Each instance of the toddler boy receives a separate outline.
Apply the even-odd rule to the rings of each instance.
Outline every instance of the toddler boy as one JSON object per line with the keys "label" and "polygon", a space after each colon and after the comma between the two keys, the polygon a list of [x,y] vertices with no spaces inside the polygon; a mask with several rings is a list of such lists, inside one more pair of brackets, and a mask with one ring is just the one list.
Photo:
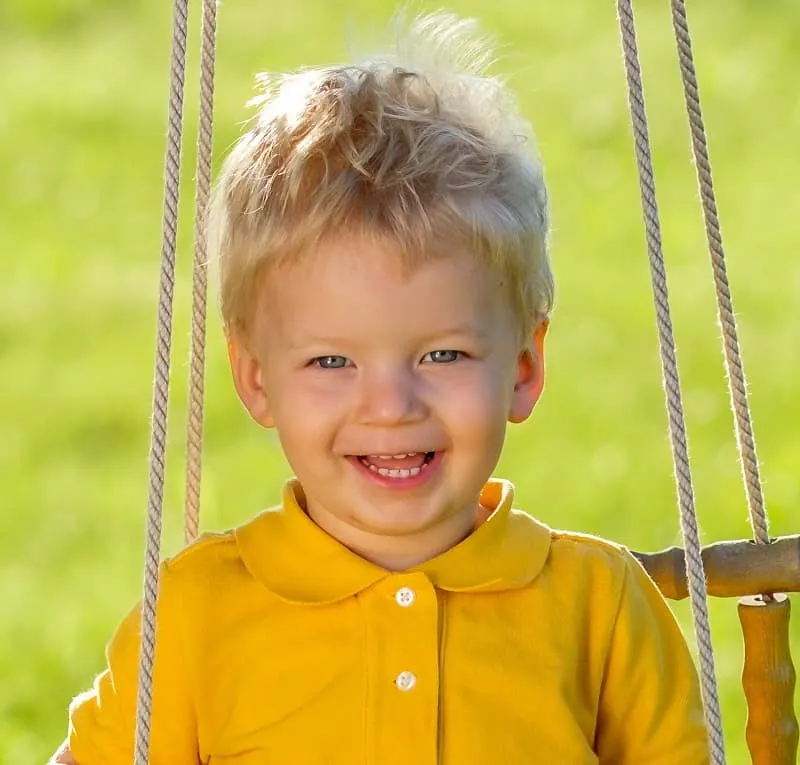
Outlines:
{"label": "toddler boy", "polygon": [[[508,423],[527,420],[543,390],[545,336],[553,298],[545,185],[526,125],[501,83],[483,73],[489,54],[470,23],[437,14],[416,20],[406,38],[409,56],[379,56],[356,64],[304,71],[269,82],[255,122],[227,159],[214,200],[213,217],[221,277],[221,302],[235,388],[254,421],[276,431],[294,473],[278,506],[232,532],[208,536],[163,564],[150,758],[153,765],[490,765],[590,765],[700,765],[708,761],[696,673],[677,625],[655,586],[628,552],[596,538],[552,530],[513,507],[513,485],[492,477]],[[120,626],[108,649],[108,669],[71,705],[69,739],[55,761],[85,765],[130,765],[133,749],[140,615],[136,608]]]}

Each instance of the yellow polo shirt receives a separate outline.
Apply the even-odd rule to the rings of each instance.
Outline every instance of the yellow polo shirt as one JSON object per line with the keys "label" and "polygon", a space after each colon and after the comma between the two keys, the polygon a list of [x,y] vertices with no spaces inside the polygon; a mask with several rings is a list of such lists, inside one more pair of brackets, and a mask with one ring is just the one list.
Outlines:
{"label": "yellow polo shirt", "polygon": [[[708,762],[697,678],[686,644],[665,602],[637,562],[626,551],[596,538],[553,531],[513,507],[513,486],[495,479],[486,486],[480,500],[492,513],[465,541],[436,558],[407,572],[391,573],[356,556],[316,526],[302,510],[303,492],[296,480],[286,484],[282,504],[230,533],[207,536],[164,564],[160,590],[151,765],[544,765],[700,765]],[[128,765],[132,762],[140,615],[136,608],[119,628],[108,649],[109,668],[71,705],[69,746],[79,765]]]}

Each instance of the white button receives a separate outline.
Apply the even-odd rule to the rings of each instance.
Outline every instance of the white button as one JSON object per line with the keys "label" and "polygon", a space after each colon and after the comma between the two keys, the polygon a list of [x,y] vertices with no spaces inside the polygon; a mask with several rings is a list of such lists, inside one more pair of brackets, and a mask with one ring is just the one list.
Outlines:
{"label": "white button", "polygon": [[417,680],[415,675],[409,671],[402,671],[397,677],[395,681],[398,688],[402,691],[409,691],[413,689]]}
{"label": "white button", "polygon": [[402,587],[396,592],[395,597],[397,603],[403,607],[410,607],[414,602],[416,597],[414,590],[408,587]]}

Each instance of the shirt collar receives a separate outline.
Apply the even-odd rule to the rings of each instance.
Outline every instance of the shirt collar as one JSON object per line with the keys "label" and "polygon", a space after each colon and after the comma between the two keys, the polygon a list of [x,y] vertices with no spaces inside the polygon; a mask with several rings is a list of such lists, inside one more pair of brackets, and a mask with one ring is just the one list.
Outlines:
{"label": "shirt collar", "polygon": [[[317,526],[302,509],[302,488],[295,478],[285,483],[280,506],[264,512],[236,530],[235,535],[244,564],[253,576],[278,596],[290,602],[309,604],[331,603],[352,596],[394,573],[357,556]],[[462,543],[411,570],[424,572],[437,588],[454,592],[485,592],[521,588],[532,582],[544,565],[550,548],[550,529],[526,514],[513,509],[514,487],[508,480],[492,479],[485,485],[479,501],[489,512],[488,516]]]}

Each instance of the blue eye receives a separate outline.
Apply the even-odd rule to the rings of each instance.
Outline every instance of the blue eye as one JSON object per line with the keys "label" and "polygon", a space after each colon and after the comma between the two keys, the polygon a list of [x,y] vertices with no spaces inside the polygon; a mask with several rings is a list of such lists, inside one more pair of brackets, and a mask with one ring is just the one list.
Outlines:
{"label": "blue eye", "polygon": [[454,350],[436,350],[426,354],[425,358],[430,360],[431,362],[439,364],[448,364],[456,361],[463,356],[462,352]]}
{"label": "blue eye", "polygon": [[346,367],[349,361],[345,357],[336,355],[328,355],[319,357],[312,360],[312,364],[322,369],[340,369]]}

